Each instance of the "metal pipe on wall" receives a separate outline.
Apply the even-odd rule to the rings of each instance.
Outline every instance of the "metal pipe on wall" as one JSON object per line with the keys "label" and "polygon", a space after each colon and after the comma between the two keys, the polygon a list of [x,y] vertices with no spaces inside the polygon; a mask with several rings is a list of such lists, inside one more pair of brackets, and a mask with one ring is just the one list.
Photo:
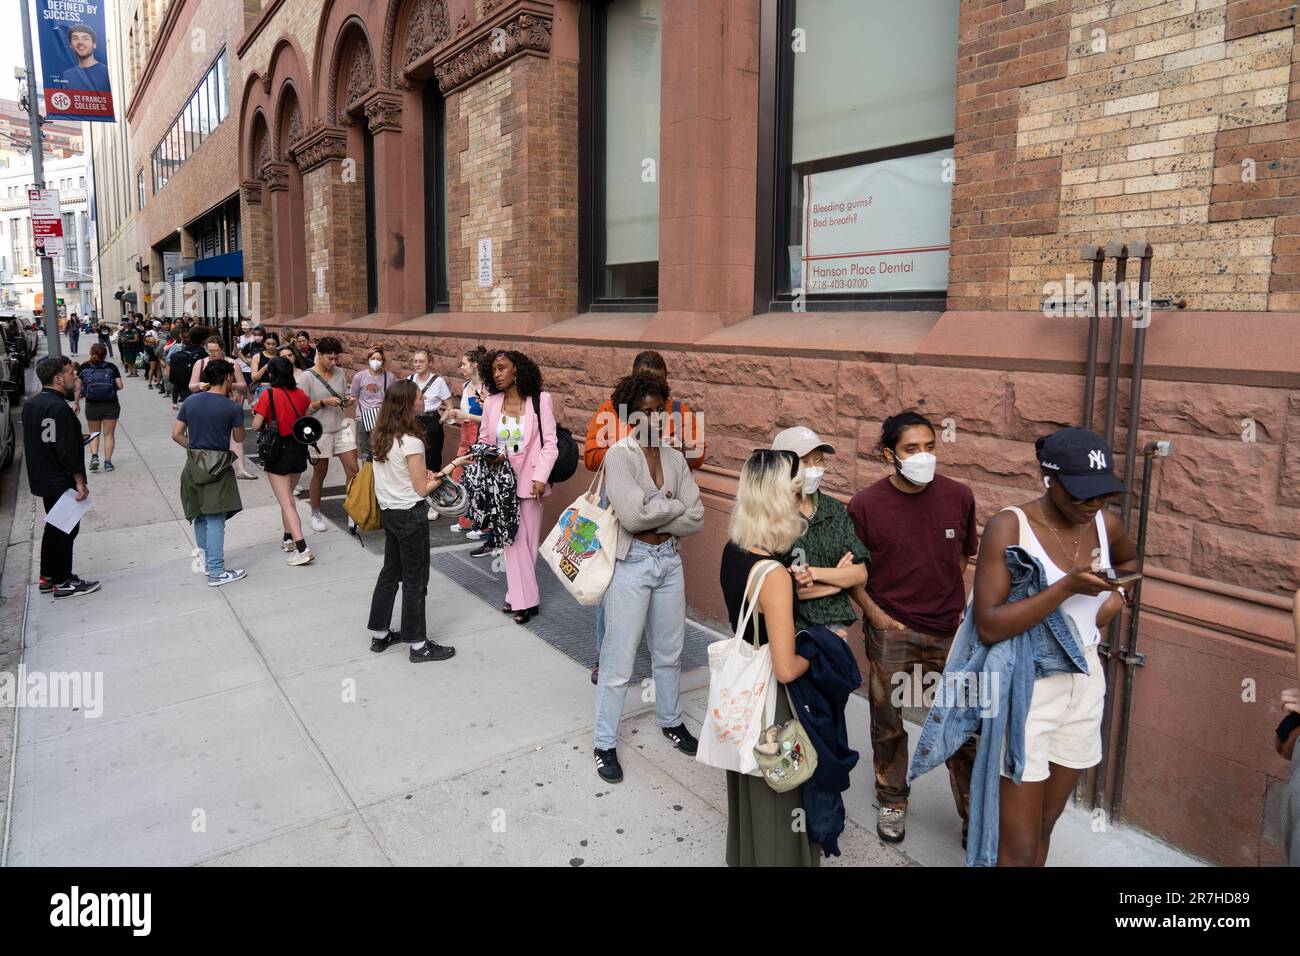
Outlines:
{"label": "metal pipe on wall", "polygon": [[1121,514],[1126,530],[1130,525],[1133,497],[1131,492],[1140,423],[1141,395],[1146,332],[1151,320],[1151,306],[1149,290],[1153,250],[1149,243],[1141,241],[1127,243],[1127,254],[1140,258],[1139,287],[1139,309],[1134,321],[1135,330],[1131,368],[1129,414],[1123,480],[1126,487],[1130,489],[1123,499]]}
{"label": "metal pipe on wall", "polygon": [[[1118,742],[1115,777],[1110,802],[1110,818],[1112,823],[1119,820],[1126,766],[1128,737],[1130,729],[1134,679],[1136,668],[1145,664],[1145,657],[1137,652],[1138,624],[1141,608],[1142,577],[1134,585],[1126,645],[1121,655],[1125,669],[1125,683]],[[1143,450],[1144,464],[1137,536],[1138,572],[1142,573],[1145,563],[1145,546],[1148,522],[1152,467],[1155,456],[1167,457],[1172,454],[1172,442],[1166,440],[1148,441]]]}
{"label": "metal pipe on wall", "polygon": [[1113,446],[1115,424],[1117,416],[1117,395],[1120,366],[1122,335],[1121,301],[1124,297],[1124,284],[1126,279],[1127,251],[1125,244],[1117,241],[1107,242],[1105,250],[1106,258],[1116,258],[1115,285],[1114,298],[1110,301],[1111,331],[1110,354],[1108,368],[1106,423],[1104,434],[1107,443]]}
{"label": "metal pipe on wall", "polygon": [[1092,277],[1091,281],[1092,311],[1089,321],[1082,427],[1091,431],[1095,398],[1095,384],[1100,322],[1100,291],[1106,253],[1100,245],[1093,244],[1083,247],[1083,259],[1091,263]]}

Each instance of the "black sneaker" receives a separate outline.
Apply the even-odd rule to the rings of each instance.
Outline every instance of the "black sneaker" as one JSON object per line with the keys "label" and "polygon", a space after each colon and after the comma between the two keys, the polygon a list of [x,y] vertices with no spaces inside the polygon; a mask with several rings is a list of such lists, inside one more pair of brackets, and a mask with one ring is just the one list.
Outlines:
{"label": "black sneaker", "polygon": [[98,454],[92,454],[89,466],[89,470],[92,472],[98,471],[100,466],[100,460]]}
{"label": "black sneaker", "polygon": [[392,645],[403,642],[403,638],[400,633],[389,630],[384,637],[371,637],[370,651],[378,653],[382,652]]}
{"label": "black sneaker", "polygon": [[597,773],[605,782],[616,783],[623,781],[623,773],[617,756],[616,749],[603,750],[595,748],[594,753]]}
{"label": "black sneaker", "polygon": [[100,582],[94,581],[86,581],[75,576],[66,582],[54,588],[53,593],[55,598],[62,598],[88,594],[92,593],[100,589]]}
{"label": "black sneaker", "polygon": [[474,550],[470,552],[470,556],[475,558],[488,556],[495,550],[485,542]]}
{"label": "black sneaker", "polygon": [[431,641],[426,641],[423,647],[419,649],[413,648],[409,651],[408,659],[412,662],[442,661],[455,656],[455,648],[437,644]]}
{"label": "black sneaker", "polygon": [[687,729],[684,723],[674,727],[662,728],[663,735],[673,742],[678,750],[689,755],[695,755],[698,748],[698,741]]}

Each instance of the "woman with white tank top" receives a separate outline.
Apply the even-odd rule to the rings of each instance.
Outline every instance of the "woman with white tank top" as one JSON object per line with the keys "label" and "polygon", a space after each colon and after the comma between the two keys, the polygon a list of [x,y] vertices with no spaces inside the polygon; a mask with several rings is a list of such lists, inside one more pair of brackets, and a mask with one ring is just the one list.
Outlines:
{"label": "woman with white tank top", "polygon": [[[1105,695],[1105,675],[1098,651],[1101,632],[1122,609],[1128,596],[1106,578],[1107,568],[1122,573],[1136,565],[1137,552],[1121,521],[1104,507],[1128,489],[1114,476],[1109,444],[1091,431],[1068,427],[1035,442],[1045,492],[1040,498],[995,514],[983,531],[974,584],[973,611],[981,640],[990,645],[1020,635],[1059,610],[1073,627],[1087,666],[1087,673],[1055,673],[1036,679],[1024,731],[1025,765],[1020,784],[1003,775],[999,797],[999,866],[1045,866],[1052,830],[1082,772],[1102,760],[1101,722]],[[1048,587],[1019,601],[1009,602],[1011,579],[1004,557],[1006,547],[1019,546],[1043,566]]]}

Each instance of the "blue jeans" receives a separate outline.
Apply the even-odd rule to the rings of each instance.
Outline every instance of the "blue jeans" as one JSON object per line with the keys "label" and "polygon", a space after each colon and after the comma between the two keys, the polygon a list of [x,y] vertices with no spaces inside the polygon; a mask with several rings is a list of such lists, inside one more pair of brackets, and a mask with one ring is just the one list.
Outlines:
{"label": "blue jeans", "polygon": [[613,578],[603,599],[607,629],[600,656],[600,670],[596,698],[595,748],[612,750],[617,744],[618,726],[643,631],[648,641],[652,659],[653,689],[657,721],[660,727],[673,727],[681,723],[679,689],[686,616],[683,569],[674,538],[656,547],[634,539],[625,559],[616,562]]}
{"label": "blue jeans", "polygon": [[217,514],[198,515],[194,520],[195,539],[197,547],[205,552],[207,575],[210,580],[218,578],[224,573],[224,528],[226,520],[225,513]]}

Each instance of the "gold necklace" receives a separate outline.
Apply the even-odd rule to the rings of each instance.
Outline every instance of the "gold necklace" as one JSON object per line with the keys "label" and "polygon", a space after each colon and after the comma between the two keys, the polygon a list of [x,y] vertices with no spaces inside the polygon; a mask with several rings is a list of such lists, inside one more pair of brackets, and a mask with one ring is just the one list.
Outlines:
{"label": "gold necklace", "polygon": [[[1059,533],[1047,519],[1041,503],[1041,498],[1037,502],[1041,518],[1043,522],[1056,537],[1064,553],[1065,547],[1062,539]],[[1079,548],[1081,544],[1082,532],[1082,528],[1075,539],[1074,549],[1069,562],[1070,566],[1069,570],[1073,569],[1077,561],[1077,556]]]}

